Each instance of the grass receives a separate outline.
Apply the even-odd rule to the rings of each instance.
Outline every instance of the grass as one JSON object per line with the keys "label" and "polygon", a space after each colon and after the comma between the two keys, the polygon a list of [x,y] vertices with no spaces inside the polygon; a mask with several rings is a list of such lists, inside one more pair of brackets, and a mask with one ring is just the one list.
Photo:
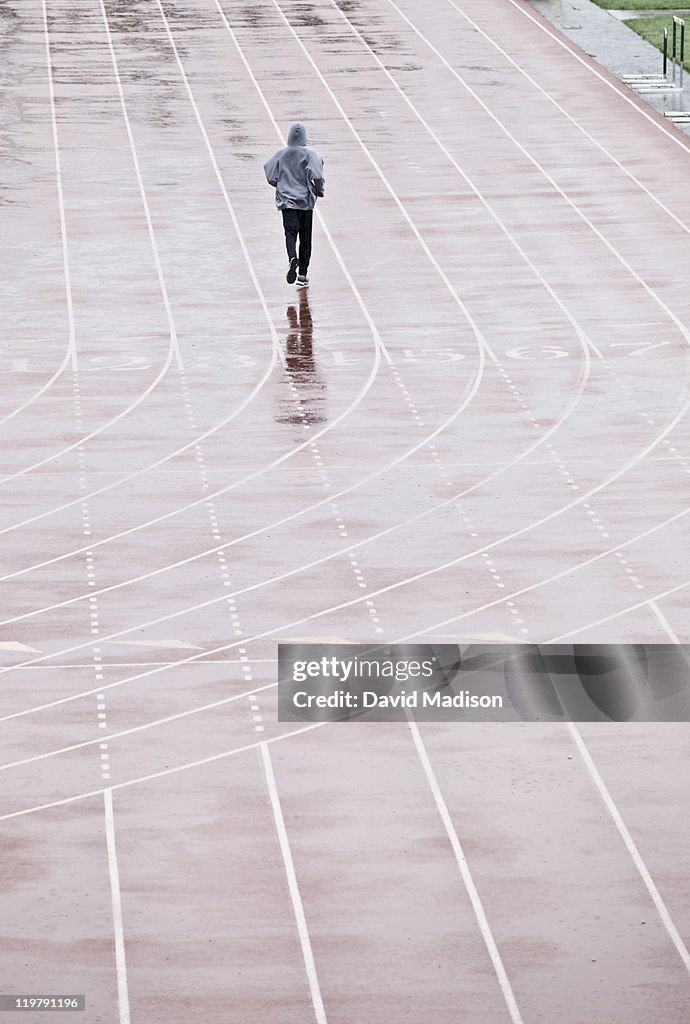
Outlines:
{"label": "grass", "polygon": [[690,9],[690,0],[594,0],[592,1],[602,8],[610,10],[667,10],[671,11],[675,10]]}
{"label": "grass", "polygon": [[[663,52],[663,31],[666,26],[668,30],[669,40],[668,46],[669,64],[672,56],[672,19],[666,16],[661,17],[639,18],[626,21],[626,25],[646,40]],[[690,72],[690,24],[686,24],[684,67]],[[677,51],[679,54],[680,42],[680,35],[678,31],[677,44]]]}

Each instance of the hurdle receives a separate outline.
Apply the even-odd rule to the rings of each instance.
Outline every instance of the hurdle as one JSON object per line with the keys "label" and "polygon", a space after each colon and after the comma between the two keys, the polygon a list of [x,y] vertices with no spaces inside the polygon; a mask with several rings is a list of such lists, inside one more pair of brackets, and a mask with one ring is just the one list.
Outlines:
{"label": "hurdle", "polygon": [[[672,26],[671,81],[675,85],[676,81],[677,65],[678,67],[678,82],[679,88],[683,89],[685,34],[685,20],[674,15]],[[664,76],[667,77],[668,49],[668,29],[664,28],[664,47],[663,66]]]}
{"label": "hurdle", "polygon": [[[639,93],[645,93],[680,92],[683,88],[685,39],[685,20],[674,15],[672,25],[669,50],[669,29],[664,26],[662,60],[662,74],[640,74],[623,76],[623,81],[632,88]],[[669,76],[669,62],[671,66]]]}

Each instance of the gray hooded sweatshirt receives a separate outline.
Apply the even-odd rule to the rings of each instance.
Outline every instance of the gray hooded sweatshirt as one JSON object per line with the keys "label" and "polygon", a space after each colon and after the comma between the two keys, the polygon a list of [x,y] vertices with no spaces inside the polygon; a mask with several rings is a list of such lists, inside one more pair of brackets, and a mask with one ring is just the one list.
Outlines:
{"label": "gray hooded sweatshirt", "polygon": [[288,208],[307,210],[315,208],[316,197],[324,195],[323,160],[319,153],[307,145],[307,131],[301,123],[296,123],[290,128],[287,141],[288,145],[275,153],[272,158],[265,163],[264,168],[267,182],[276,188],[276,206],[280,209]]}

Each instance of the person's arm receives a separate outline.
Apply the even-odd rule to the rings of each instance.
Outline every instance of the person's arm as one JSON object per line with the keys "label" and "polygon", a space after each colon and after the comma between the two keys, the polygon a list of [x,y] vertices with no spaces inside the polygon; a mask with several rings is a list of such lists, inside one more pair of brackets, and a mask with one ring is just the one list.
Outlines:
{"label": "person's arm", "polygon": [[325,194],[325,179],[323,175],[323,159],[319,158],[317,163],[313,164],[309,169],[309,181],[311,189],[317,197],[323,197]]}
{"label": "person's arm", "polygon": [[264,164],[265,175],[268,182],[272,187],[276,187],[278,181],[279,169],[279,162],[275,154],[271,159]]}

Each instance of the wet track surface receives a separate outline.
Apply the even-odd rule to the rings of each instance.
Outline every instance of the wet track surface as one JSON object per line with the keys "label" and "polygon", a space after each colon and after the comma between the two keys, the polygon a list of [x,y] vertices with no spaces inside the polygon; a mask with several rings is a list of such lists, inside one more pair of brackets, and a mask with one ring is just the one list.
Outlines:
{"label": "wet track surface", "polygon": [[[17,0],[0,5],[0,210],[3,218],[0,569],[0,851],[4,876],[0,937],[2,992],[86,992],[83,1024],[427,1022],[686,1022],[690,996],[687,726],[425,725],[353,725],[299,729],[276,722],[276,646],[279,640],[532,640],[687,642],[689,210],[687,141],[595,67],[564,52],[553,29],[518,0],[107,1]],[[326,159],[327,196],[318,206],[309,290],[287,287],[281,227],[261,166],[297,118]]]}

